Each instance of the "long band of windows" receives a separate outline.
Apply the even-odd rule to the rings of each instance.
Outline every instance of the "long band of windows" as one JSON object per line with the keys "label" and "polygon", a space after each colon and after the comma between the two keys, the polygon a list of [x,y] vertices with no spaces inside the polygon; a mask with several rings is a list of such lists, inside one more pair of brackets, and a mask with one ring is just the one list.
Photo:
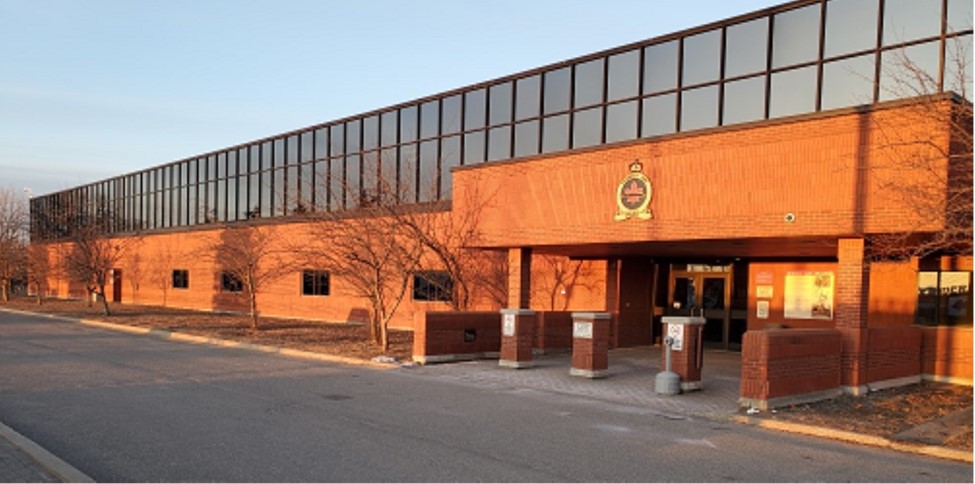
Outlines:
{"label": "long band of windows", "polygon": [[[358,116],[324,124],[34,199],[32,203],[32,233],[38,238],[63,238],[73,225],[102,220],[107,232],[122,233],[299,214],[312,210],[342,211],[357,208],[385,189],[395,191],[396,200],[413,203],[451,198],[451,168],[638,139],[872,103],[925,92],[971,93],[972,63],[950,61],[972,58],[972,5],[970,0],[802,0],[708,26],[650,40]],[[897,83],[918,73],[926,74],[930,86],[903,86]],[[917,72],[904,76],[905,58]],[[71,219],[63,214],[81,212]]]}

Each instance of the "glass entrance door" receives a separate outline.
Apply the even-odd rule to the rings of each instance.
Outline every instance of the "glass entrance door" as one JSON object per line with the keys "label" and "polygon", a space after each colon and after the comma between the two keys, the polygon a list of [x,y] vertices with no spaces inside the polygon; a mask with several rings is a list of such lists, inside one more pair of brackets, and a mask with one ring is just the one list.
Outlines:
{"label": "glass entrance door", "polygon": [[731,276],[727,273],[701,273],[674,271],[671,278],[669,305],[666,312],[670,315],[683,316],[703,316],[706,320],[703,334],[704,342],[724,348],[728,348],[728,341],[730,318]]}

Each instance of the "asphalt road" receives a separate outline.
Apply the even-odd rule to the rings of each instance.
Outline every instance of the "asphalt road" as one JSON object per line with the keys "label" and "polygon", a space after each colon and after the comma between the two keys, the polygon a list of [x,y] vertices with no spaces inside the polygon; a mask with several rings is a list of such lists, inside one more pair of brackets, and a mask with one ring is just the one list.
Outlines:
{"label": "asphalt road", "polygon": [[649,410],[529,389],[481,388],[438,379],[434,372],[343,366],[233,349],[199,346],[113,332],[47,319],[0,312],[0,420],[98,481],[256,481],[267,482],[322,481],[876,481],[972,482],[971,465],[697,419],[664,416]]}

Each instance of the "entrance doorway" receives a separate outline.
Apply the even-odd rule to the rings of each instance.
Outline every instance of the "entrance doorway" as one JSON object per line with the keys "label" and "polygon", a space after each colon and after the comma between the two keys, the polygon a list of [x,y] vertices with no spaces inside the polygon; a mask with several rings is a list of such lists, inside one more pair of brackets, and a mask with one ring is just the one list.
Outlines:
{"label": "entrance doorway", "polygon": [[694,270],[696,266],[688,265],[686,270],[671,270],[667,314],[678,316],[703,316],[706,320],[703,331],[703,339],[706,344],[728,349],[731,336],[731,313],[732,275],[730,268],[709,266],[707,271]]}
{"label": "entrance doorway", "polygon": [[112,303],[122,303],[122,269],[117,268],[112,270],[111,276],[112,289],[113,287],[112,296]]}

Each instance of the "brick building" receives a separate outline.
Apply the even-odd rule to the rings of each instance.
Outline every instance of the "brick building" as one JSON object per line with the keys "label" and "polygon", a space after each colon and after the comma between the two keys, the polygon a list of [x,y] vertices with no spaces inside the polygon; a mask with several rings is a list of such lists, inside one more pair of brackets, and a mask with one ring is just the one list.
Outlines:
{"label": "brick building", "polygon": [[[464,244],[507,262],[506,295],[480,291],[464,309],[496,312],[503,307],[538,311],[536,347],[566,346],[566,311],[596,311],[610,314],[610,346],[660,344],[662,315],[701,314],[706,318],[702,337],[709,347],[744,351],[742,397],[763,401],[839,388],[854,392],[924,377],[972,384],[972,244],[938,243],[942,235],[959,229],[971,237],[971,103],[972,5],[968,0],[798,0],[786,4],[362,114],[218,150],[32,200],[32,243],[55,268],[71,248],[72,224],[99,219],[109,237],[140,242],[115,268],[111,296],[115,301],[223,310],[246,310],[218,263],[196,255],[235,227],[261,227],[298,246],[314,243],[314,214],[330,214],[330,224],[373,215],[377,197],[390,197],[433,218],[461,219],[476,212],[476,234]],[[362,319],[369,309],[331,268],[291,259],[293,267],[258,296],[262,314],[339,321]],[[412,276],[411,291],[391,323],[429,337],[427,312],[444,311],[454,284],[440,266],[421,264]],[[43,290],[52,296],[81,296],[84,289],[57,270],[47,270]],[[461,346],[427,352],[464,353]],[[931,251],[897,251],[929,244]]]}

